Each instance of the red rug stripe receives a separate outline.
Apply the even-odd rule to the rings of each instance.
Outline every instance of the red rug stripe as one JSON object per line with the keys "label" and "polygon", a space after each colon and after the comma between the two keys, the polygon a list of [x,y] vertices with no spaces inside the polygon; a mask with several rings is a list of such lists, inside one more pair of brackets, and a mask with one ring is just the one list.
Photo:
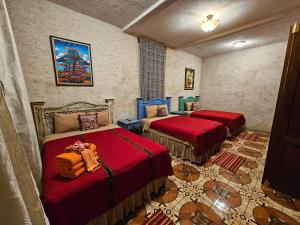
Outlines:
{"label": "red rug stripe", "polygon": [[160,209],[159,209],[151,215],[142,225],[174,225],[173,221]]}
{"label": "red rug stripe", "polygon": [[235,172],[237,171],[242,164],[244,162],[245,158],[231,153],[226,151],[221,151],[215,158],[211,160],[211,162],[220,166],[230,171]]}
{"label": "red rug stripe", "polygon": [[261,136],[257,133],[252,133],[250,134],[246,133],[242,133],[240,136],[241,139],[244,139],[249,141],[253,141],[255,142],[260,140]]}

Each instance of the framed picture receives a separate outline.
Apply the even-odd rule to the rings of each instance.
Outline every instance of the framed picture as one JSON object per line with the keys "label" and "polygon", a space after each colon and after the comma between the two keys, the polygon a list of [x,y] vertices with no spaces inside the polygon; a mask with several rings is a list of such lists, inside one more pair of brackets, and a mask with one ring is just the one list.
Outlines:
{"label": "framed picture", "polygon": [[194,90],[194,82],[195,70],[190,68],[185,68],[185,84],[184,89],[187,90]]}
{"label": "framed picture", "polygon": [[93,77],[92,66],[91,49],[90,44],[88,44],[70,40],[52,36],[50,36],[51,47],[52,51],[53,61],[56,83],[57,86],[63,85],[64,86],[93,86]]}

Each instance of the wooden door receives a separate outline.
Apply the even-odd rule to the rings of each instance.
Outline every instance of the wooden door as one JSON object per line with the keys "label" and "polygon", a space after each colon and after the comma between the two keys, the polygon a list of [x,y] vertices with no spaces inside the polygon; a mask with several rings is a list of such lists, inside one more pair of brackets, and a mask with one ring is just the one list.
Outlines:
{"label": "wooden door", "polygon": [[286,54],[282,77],[279,92],[272,129],[271,134],[270,141],[263,178],[263,183],[268,183],[273,188],[281,192],[292,196],[296,198],[300,199],[300,38],[299,23],[296,23],[291,29]]}

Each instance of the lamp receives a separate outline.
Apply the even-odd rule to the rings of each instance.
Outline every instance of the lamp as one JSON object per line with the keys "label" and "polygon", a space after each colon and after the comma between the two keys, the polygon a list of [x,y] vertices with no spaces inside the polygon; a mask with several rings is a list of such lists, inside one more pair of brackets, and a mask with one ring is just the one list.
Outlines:
{"label": "lamp", "polygon": [[237,41],[233,43],[234,47],[238,47],[236,48],[243,47],[246,43],[246,41]]}
{"label": "lamp", "polygon": [[201,26],[200,26],[203,31],[205,32],[209,32],[213,30],[218,26],[219,22],[219,20],[218,19],[214,19],[213,16],[214,15],[209,15],[208,14],[207,19],[206,21],[202,21],[201,24]]}

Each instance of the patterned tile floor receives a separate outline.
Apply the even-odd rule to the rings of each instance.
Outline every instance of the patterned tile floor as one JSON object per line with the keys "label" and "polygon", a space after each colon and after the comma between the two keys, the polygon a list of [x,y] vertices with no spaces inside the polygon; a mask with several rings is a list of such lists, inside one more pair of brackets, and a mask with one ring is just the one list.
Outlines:
{"label": "patterned tile floor", "polygon": [[[246,158],[243,164],[235,174],[215,164],[208,162],[204,165],[200,166],[183,161],[178,158],[173,158],[172,165],[175,174],[167,179],[166,186],[159,195],[152,195],[152,201],[147,204],[136,211],[131,220],[126,222],[128,225],[136,225],[141,224],[156,210],[160,208],[173,220],[176,225],[199,224],[263,224],[283,225],[290,224],[300,224],[300,200],[294,199],[275,191],[261,185],[261,181],[264,167],[269,136],[265,134],[260,134],[260,138],[256,142],[244,140],[239,137],[226,140],[221,148]],[[250,134],[254,132],[251,131],[244,131]]]}

